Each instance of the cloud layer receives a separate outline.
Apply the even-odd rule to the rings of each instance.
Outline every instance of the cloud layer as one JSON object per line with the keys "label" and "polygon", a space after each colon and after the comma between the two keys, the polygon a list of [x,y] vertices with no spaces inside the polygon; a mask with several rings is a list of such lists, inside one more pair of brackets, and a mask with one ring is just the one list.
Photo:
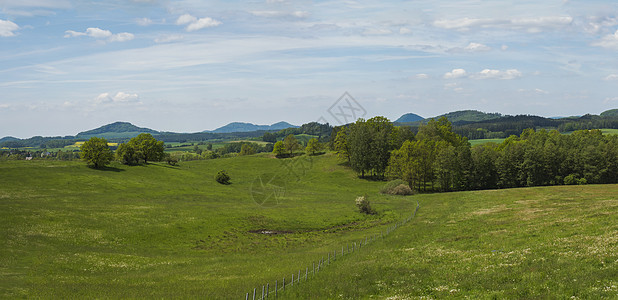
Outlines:
{"label": "cloud layer", "polygon": [[87,28],[86,32],[79,32],[71,30],[66,30],[64,37],[67,38],[86,36],[92,37],[96,39],[102,40],[106,40],[110,42],[123,42],[133,40],[135,36],[133,34],[126,32],[116,34],[112,34],[112,32],[108,30],[104,30],[99,28]]}

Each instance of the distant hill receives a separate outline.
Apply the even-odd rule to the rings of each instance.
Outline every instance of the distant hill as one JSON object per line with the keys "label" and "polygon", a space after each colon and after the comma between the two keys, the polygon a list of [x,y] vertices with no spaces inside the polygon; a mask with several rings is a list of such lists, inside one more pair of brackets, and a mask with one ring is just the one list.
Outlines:
{"label": "distant hill", "polygon": [[149,133],[157,136],[160,132],[147,128],[138,127],[128,122],[115,122],[95,129],[78,133],[76,137],[79,138],[86,138],[94,136],[105,138],[127,138],[136,136],[142,133]]}
{"label": "distant hill", "polygon": [[600,116],[605,117],[617,117],[618,115],[618,109],[610,109],[612,110],[608,110],[601,113]]}
{"label": "distant hill", "polygon": [[10,136],[5,136],[7,137],[0,138],[0,143],[7,141],[13,141],[20,140],[20,139]]}
{"label": "distant hill", "polygon": [[442,115],[433,118],[437,119],[444,116],[452,123],[458,123],[477,122],[490,120],[495,119],[502,117],[502,114],[498,113],[487,113],[475,110],[464,110],[452,112]]}
{"label": "distant hill", "polygon": [[291,128],[297,128],[299,127],[282,121],[271,125],[258,125],[250,123],[237,122],[233,122],[212,131],[205,131],[203,132],[221,133],[244,132],[249,132],[262,130],[273,131],[277,131],[282,129]]}
{"label": "distant hill", "polygon": [[403,115],[394,122],[399,123],[404,123],[415,122],[424,120],[424,118],[416,114],[412,113],[408,113]]}

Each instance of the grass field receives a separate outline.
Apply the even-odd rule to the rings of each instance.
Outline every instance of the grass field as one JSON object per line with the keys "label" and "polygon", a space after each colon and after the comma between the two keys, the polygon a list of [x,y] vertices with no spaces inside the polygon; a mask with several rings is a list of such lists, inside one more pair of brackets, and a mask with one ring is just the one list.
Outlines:
{"label": "grass field", "polygon": [[481,139],[471,140],[469,141],[472,147],[473,146],[474,146],[492,142],[493,143],[499,144],[503,142],[506,139],[502,138],[498,138],[500,139]]}
{"label": "grass field", "polygon": [[[177,167],[156,164],[134,167],[114,165],[104,171],[89,169],[82,162],[24,161],[0,161],[0,234],[4,243],[0,250],[0,298],[242,298],[246,292],[309,265],[326,252],[381,230],[412,212],[418,199],[421,205],[416,218],[387,237],[371,244],[361,251],[336,261],[310,280],[281,294],[285,298],[392,298],[548,298],[618,298],[618,185],[566,186],[417,195],[405,197],[379,195],[378,190],[384,183],[360,180],[331,155],[282,161],[265,154],[235,158],[185,162]],[[276,205],[270,200],[262,203],[258,178],[270,178],[277,173],[285,192]],[[354,205],[354,197],[366,193],[379,214],[375,216],[360,215]],[[232,178],[232,185],[220,185],[213,180],[214,173],[225,168]],[[264,230],[279,232],[274,235],[256,233]]]}
{"label": "grass field", "polygon": [[[414,207],[410,199],[380,196],[377,192],[382,183],[360,180],[331,156],[316,158],[303,176],[300,167],[290,174],[281,161],[267,156],[251,156],[237,158],[187,162],[175,167],[158,164],[134,167],[115,165],[105,171],[88,169],[82,162],[26,161],[9,161],[0,163],[0,231],[4,245],[0,249],[0,298],[93,298],[176,297],[227,298],[249,289],[264,280],[276,278],[293,266],[310,264],[317,254],[348,240],[357,239],[367,232],[381,229],[388,223],[401,218],[401,214]],[[286,178],[285,193],[278,206],[258,205],[252,199],[251,187],[258,175],[280,174]],[[367,216],[357,213],[353,198],[366,192],[381,215]],[[226,169],[232,178],[232,185],[220,185],[212,179],[219,169]],[[275,230],[286,234],[266,235],[250,231]]]}
{"label": "grass field", "polygon": [[618,299],[618,185],[596,185],[592,186],[564,186],[449,193],[417,196],[422,205],[414,220],[357,256],[334,268],[326,268],[315,279],[304,284],[304,288],[289,290],[284,298],[343,298],[348,299],[367,298],[371,295],[389,299],[436,298],[513,299]]}

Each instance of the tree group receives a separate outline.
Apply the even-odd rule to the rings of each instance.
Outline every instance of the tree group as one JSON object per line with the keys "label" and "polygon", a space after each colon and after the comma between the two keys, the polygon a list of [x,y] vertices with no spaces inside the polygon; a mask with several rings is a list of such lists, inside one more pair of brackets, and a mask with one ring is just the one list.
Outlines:
{"label": "tree group", "polygon": [[354,123],[339,129],[334,140],[334,148],[340,157],[349,161],[351,167],[362,177],[368,175],[380,178],[386,177],[403,180],[414,190],[439,190],[443,191],[569,184],[598,183],[618,183],[618,135],[604,135],[598,130],[584,130],[565,135],[552,131],[525,129],[519,137],[513,135],[500,144],[492,143],[471,147],[467,139],[453,132],[452,124],[445,118],[430,121],[421,127],[415,136],[404,127],[394,127],[386,118],[376,117],[366,121],[361,119]]}
{"label": "tree group", "polygon": [[131,165],[135,165],[141,163],[148,163],[148,161],[161,161],[164,157],[164,142],[156,140],[151,134],[143,133],[127,142],[119,145],[116,154],[117,159],[124,164]]}

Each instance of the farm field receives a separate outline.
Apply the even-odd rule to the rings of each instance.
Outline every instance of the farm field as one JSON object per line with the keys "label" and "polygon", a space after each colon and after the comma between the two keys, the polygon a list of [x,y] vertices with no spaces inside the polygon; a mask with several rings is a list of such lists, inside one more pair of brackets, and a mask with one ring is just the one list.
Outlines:
{"label": "farm field", "polygon": [[[327,252],[381,230],[410,214],[419,202],[421,207],[414,219],[388,236],[372,243],[361,251],[334,262],[311,279],[280,294],[284,298],[338,298],[351,299],[372,297],[400,299],[415,297],[440,298],[554,298],[610,298],[618,296],[618,185],[562,186],[415,195],[406,197],[381,195],[377,192],[384,183],[358,179],[352,171],[340,165],[332,154],[309,158],[304,156],[291,160],[279,160],[263,155],[185,162],[173,167],[158,163],[133,167],[115,164],[103,171],[90,169],[80,162],[36,161],[0,161],[0,231],[4,244],[0,249],[0,298],[243,298],[246,292],[310,265]],[[260,197],[270,190],[260,188],[259,178],[279,176],[275,183],[284,189],[277,203]],[[355,197],[365,193],[379,215],[370,216],[359,214],[354,204]],[[219,185],[212,177],[223,168],[232,176],[232,185]],[[263,230],[279,234],[262,234]]]}
{"label": "farm field", "polygon": [[503,142],[506,139],[502,138],[498,138],[500,139],[479,139],[471,140],[469,141],[472,147],[473,146],[474,146],[492,142],[493,143],[499,144]]}

